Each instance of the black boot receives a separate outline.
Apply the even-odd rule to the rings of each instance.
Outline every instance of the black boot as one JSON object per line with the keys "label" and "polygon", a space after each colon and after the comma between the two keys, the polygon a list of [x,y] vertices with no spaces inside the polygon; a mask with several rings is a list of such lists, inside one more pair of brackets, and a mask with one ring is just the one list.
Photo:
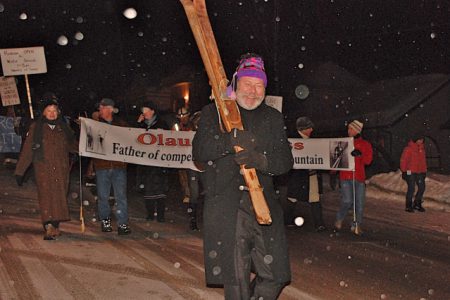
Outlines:
{"label": "black boot", "polygon": [[411,213],[415,212],[414,211],[412,203],[412,200],[406,199],[405,207],[405,211]]}
{"label": "black boot", "polygon": [[160,222],[165,222],[164,213],[165,215],[165,199],[163,198],[161,198],[156,200],[157,204],[157,221]]}
{"label": "black boot", "polygon": [[50,223],[52,222],[45,222],[47,223],[43,224],[45,232],[44,235],[43,239],[46,240],[56,240],[56,234],[55,227]]}
{"label": "black boot", "polygon": [[422,206],[421,202],[416,202],[415,200],[413,208],[416,210],[418,210],[420,212],[425,212],[425,210]]}
{"label": "black boot", "polygon": [[326,228],[323,221],[322,210],[321,202],[314,202],[310,203],[311,207],[311,211],[313,218],[314,223],[316,230],[316,231],[320,232],[326,230]]}
{"label": "black boot", "polygon": [[199,229],[197,225],[197,204],[193,204],[191,203],[189,208],[190,224],[190,230],[195,231],[199,231]]}
{"label": "black boot", "polygon": [[101,220],[101,228],[102,232],[111,232],[113,231],[111,223],[111,219],[109,218]]}

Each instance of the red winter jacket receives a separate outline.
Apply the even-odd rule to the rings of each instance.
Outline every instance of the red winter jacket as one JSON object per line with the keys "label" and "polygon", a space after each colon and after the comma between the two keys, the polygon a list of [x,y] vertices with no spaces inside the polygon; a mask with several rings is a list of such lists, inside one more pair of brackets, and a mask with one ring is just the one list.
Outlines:
{"label": "red winter jacket", "polygon": [[413,141],[409,141],[408,146],[405,147],[401,156],[400,163],[400,168],[403,173],[409,170],[413,173],[426,173],[427,169],[426,161],[426,157],[424,144],[417,144]]}
{"label": "red winter jacket", "polygon": [[[365,174],[365,166],[371,164],[373,157],[373,152],[371,144],[367,141],[362,138],[363,137],[359,137],[354,139],[354,149],[361,151],[362,155],[355,157],[355,180],[360,182],[364,182],[366,177]],[[353,171],[340,171],[340,180],[353,180]]]}

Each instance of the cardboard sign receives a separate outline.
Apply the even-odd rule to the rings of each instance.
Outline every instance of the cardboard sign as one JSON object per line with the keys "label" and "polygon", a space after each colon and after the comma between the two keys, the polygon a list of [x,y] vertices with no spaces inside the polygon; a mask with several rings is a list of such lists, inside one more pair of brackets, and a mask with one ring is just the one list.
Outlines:
{"label": "cardboard sign", "polygon": [[20,100],[16,84],[15,79],[14,77],[0,77],[0,94],[3,106],[8,106],[20,104]]}
{"label": "cardboard sign", "polygon": [[281,113],[282,111],[282,107],[283,97],[279,96],[275,96],[267,95],[265,98],[265,102],[267,105],[272,107],[276,109]]}
{"label": "cardboard sign", "polygon": [[46,73],[47,69],[44,50],[44,47],[30,47],[28,48],[18,48],[0,49],[0,54],[3,72],[4,76],[12,76],[30,74],[35,74]]}

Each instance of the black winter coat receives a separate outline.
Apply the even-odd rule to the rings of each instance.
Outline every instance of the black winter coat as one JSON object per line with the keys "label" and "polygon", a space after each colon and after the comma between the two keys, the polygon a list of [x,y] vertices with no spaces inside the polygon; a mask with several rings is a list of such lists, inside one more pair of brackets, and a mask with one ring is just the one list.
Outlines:
{"label": "black winter coat", "polygon": [[[238,165],[233,161],[234,152],[229,145],[229,133],[221,133],[217,112],[214,103],[204,107],[202,111],[199,126],[193,141],[193,153],[194,159],[205,164],[206,168],[204,179],[204,187],[206,191],[206,196],[204,204],[204,249],[205,271],[207,284],[227,284],[238,285],[237,280],[234,275],[234,248],[236,244],[235,235],[237,215],[242,193],[248,193],[238,188],[245,184]],[[268,226],[262,225],[263,237],[269,255],[273,256],[273,261],[270,265],[275,279],[280,282],[289,282],[291,277],[287,247],[283,222],[283,214],[278,195],[274,192],[273,177],[287,172],[292,168],[293,162],[291,150],[285,133],[283,117],[281,113],[263,103],[256,110],[248,111],[241,108],[241,116],[245,130],[251,131],[257,138],[257,151],[266,155],[268,162],[267,172],[256,171],[274,222]]]}
{"label": "black winter coat", "polygon": [[[137,180],[138,184],[144,184],[144,196],[153,196],[160,195],[162,198],[168,192],[169,188],[168,172],[167,168],[153,166],[149,166],[139,165],[137,168]],[[162,120],[157,117],[156,121],[153,125],[149,126],[144,122],[138,123],[138,127],[143,128],[147,130],[152,129],[169,129],[168,125]]]}
{"label": "black winter coat", "polygon": [[[318,176],[319,194],[322,194],[322,182],[321,175],[316,170],[300,169],[292,169],[288,174],[288,197],[294,198],[300,201],[309,202],[310,176],[317,174],[316,175]],[[302,138],[298,131],[293,138]]]}

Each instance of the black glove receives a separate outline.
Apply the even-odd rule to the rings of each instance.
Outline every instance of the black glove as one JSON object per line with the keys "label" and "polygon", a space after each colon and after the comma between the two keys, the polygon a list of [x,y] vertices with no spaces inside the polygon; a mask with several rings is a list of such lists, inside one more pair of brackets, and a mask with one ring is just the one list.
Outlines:
{"label": "black glove", "polygon": [[362,152],[360,150],[356,149],[352,151],[351,154],[352,156],[357,157],[362,155]]}
{"label": "black glove", "polygon": [[255,135],[249,131],[233,129],[230,133],[230,143],[232,147],[236,146],[240,146],[242,148],[246,150],[254,150],[256,147],[257,142],[256,139]]}
{"label": "black glove", "polygon": [[24,177],[20,175],[15,175],[16,182],[18,186],[22,186],[23,185]]}
{"label": "black glove", "polygon": [[235,162],[240,165],[245,164],[245,168],[247,169],[254,168],[258,170],[262,171],[266,170],[268,166],[268,162],[266,156],[253,150],[243,150],[235,154],[234,159]]}

